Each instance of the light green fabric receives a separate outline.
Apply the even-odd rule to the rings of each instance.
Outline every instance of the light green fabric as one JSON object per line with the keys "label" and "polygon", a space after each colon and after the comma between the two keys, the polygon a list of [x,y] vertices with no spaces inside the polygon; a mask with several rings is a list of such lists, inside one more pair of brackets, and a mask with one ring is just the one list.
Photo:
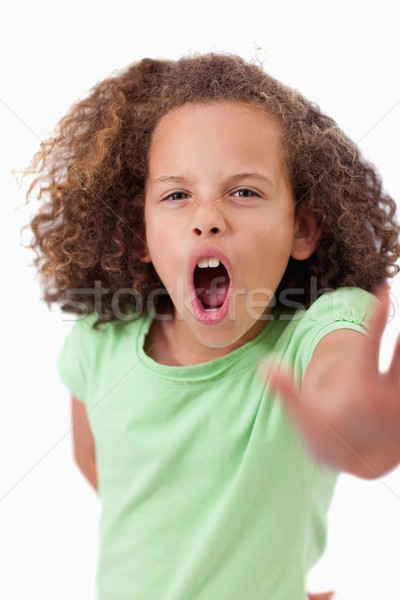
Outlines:
{"label": "light green fabric", "polygon": [[307,311],[276,311],[264,330],[258,337],[225,357],[207,363],[186,367],[170,367],[156,363],[143,352],[143,343],[152,319],[144,317],[123,326],[108,323],[98,331],[93,329],[94,316],[76,322],[66,341],[58,363],[61,376],[72,393],[85,403],[96,444],[99,491],[102,505],[98,573],[98,600],[305,600],[305,582],[307,571],[320,555],[325,545],[325,518],[337,475],[318,466],[308,457],[282,411],[280,402],[271,394],[257,372],[261,363],[271,361],[291,365],[300,380],[317,344],[324,335],[339,328],[350,328],[364,333],[372,295],[353,287],[321,296]]}

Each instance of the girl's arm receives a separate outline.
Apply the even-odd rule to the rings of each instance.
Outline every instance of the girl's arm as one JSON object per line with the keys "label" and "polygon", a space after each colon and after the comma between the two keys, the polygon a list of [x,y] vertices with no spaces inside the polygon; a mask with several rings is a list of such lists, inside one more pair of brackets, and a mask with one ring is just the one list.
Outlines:
{"label": "girl's arm", "polygon": [[272,375],[273,383],[308,446],[317,457],[335,467],[364,478],[377,478],[400,463],[400,336],[397,342],[389,370],[385,373],[379,373],[378,362],[379,343],[386,323],[389,301],[387,294],[380,294],[380,304],[372,317],[369,338],[355,331],[343,329],[330,333],[319,342],[306,372],[301,390],[295,389],[293,381],[281,371],[274,369]]}
{"label": "girl's arm", "polygon": [[96,468],[95,445],[93,435],[88,420],[85,405],[75,397],[72,397],[71,404],[72,425],[73,437],[73,451],[75,462],[89,483],[97,490],[97,473]]}

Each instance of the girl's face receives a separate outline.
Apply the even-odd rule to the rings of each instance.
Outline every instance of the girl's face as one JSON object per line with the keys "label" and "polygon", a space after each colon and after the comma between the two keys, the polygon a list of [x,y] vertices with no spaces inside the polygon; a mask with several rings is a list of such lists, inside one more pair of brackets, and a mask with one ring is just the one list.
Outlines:
{"label": "girl's face", "polygon": [[175,308],[171,323],[176,341],[184,347],[210,349],[210,357],[225,354],[255,337],[267,324],[271,301],[284,273],[296,239],[302,237],[294,216],[294,204],[290,186],[281,154],[279,128],[269,117],[251,105],[234,102],[222,102],[211,104],[187,104],[171,111],[162,118],[156,127],[150,149],[148,177],[146,184],[145,214],[148,254],[145,260],[151,261],[170,296]]}

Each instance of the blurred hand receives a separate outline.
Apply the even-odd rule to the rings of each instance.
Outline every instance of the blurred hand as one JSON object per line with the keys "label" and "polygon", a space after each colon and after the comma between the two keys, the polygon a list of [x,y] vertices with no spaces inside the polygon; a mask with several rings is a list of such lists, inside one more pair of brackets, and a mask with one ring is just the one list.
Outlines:
{"label": "blurred hand", "polygon": [[386,324],[389,302],[388,291],[381,291],[378,297],[380,302],[371,319],[369,337],[350,330],[341,330],[330,333],[319,343],[305,375],[302,389],[296,389],[292,378],[278,368],[271,369],[272,386],[277,391],[306,444],[317,458],[335,467],[364,478],[374,478],[382,475],[400,463],[400,335],[397,340],[389,369],[384,373],[379,372],[378,363],[379,344]]}

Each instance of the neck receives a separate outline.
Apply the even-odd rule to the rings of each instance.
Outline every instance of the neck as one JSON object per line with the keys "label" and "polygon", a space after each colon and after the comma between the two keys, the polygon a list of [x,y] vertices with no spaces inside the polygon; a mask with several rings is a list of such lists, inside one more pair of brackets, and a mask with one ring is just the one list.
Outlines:
{"label": "neck", "polygon": [[158,363],[170,366],[189,366],[208,362],[224,356],[248,342],[259,334],[265,326],[265,322],[256,322],[254,327],[249,332],[245,339],[241,338],[231,345],[224,347],[210,347],[200,342],[192,333],[187,326],[185,322],[176,318],[176,313],[173,313],[171,320],[154,320],[146,337],[144,349],[147,354]]}

